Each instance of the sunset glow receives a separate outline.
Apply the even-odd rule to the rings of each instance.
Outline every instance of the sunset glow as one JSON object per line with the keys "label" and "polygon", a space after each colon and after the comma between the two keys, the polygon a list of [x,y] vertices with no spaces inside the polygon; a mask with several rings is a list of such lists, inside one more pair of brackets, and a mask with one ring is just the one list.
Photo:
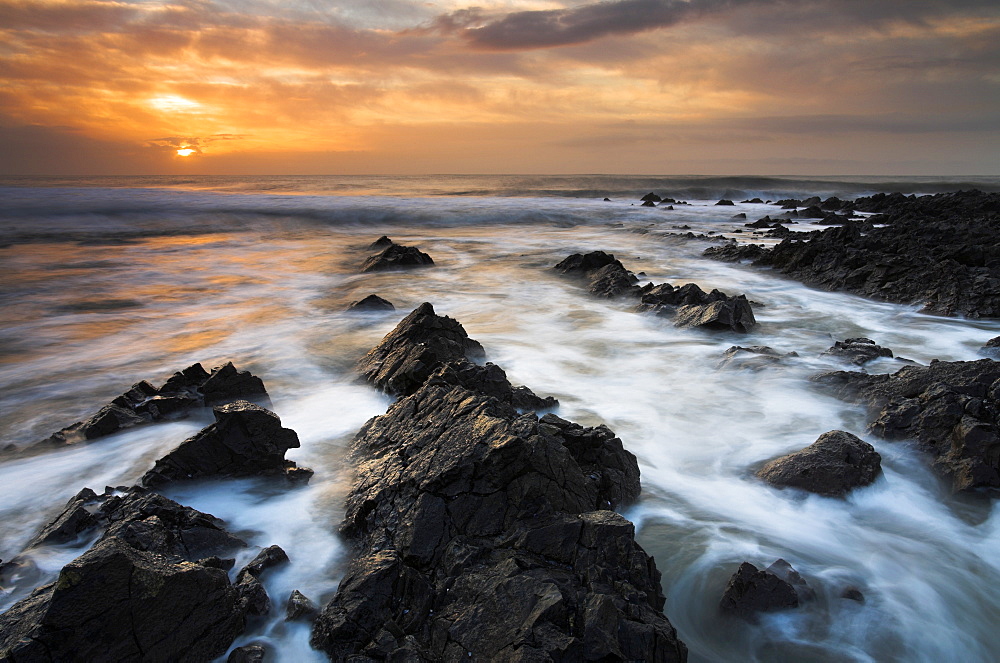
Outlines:
{"label": "sunset glow", "polygon": [[195,3],[0,0],[3,68],[0,119],[5,144],[3,172],[170,173],[190,162],[169,157],[198,154],[198,172],[799,172],[999,172],[1000,135],[1000,10],[996,4],[975,0],[957,2],[811,3],[614,0],[609,2],[551,1],[327,3],[320,10],[301,2]]}

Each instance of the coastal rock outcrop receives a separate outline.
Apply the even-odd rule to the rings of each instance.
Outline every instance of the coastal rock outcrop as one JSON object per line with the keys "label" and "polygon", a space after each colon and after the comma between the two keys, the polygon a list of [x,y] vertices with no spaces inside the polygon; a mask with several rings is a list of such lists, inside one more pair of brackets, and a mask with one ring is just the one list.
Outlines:
{"label": "coastal rock outcrop", "polygon": [[987,341],[979,351],[980,354],[987,357],[1000,360],[1000,335]]}
{"label": "coastal rock outcrop", "polygon": [[596,296],[610,298],[626,295],[634,295],[638,290],[637,282],[638,278],[611,254],[599,250],[585,254],[573,254],[555,265],[554,269],[563,274],[570,275],[585,279],[589,282],[589,291]]}
{"label": "coastal rock outcrop", "polygon": [[159,389],[145,380],[138,383],[103,407],[94,415],[60,430],[44,440],[43,444],[60,446],[96,439],[136,425],[184,416],[194,409],[249,398],[270,407],[270,402],[261,379],[246,371],[238,371],[231,361],[208,372],[198,363],[174,374]]}
{"label": "coastal rock outcrop", "polygon": [[233,564],[218,558],[246,544],[223,529],[218,519],[139,488],[134,488],[123,494],[108,492],[99,496],[88,490],[95,520],[106,531],[90,550],[65,566],[54,583],[39,588],[0,616],[0,659],[14,661],[123,660],[210,660],[223,654],[242,631],[250,608],[243,592],[230,582],[226,568]]}
{"label": "coastal rock outcrop", "polygon": [[950,480],[955,491],[1000,487],[1000,363],[990,359],[968,362],[933,361],[929,366],[907,366],[892,375],[874,375],[843,371],[822,374],[812,379],[842,399],[866,404],[873,419],[868,429],[873,433],[888,440],[915,440],[935,458],[933,465]]}
{"label": "coastal rock outcrop", "polygon": [[741,369],[755,371],[761,370],[779,364],[785,357],[798,357],[797,353],[793,352],[782,354],[768,346],[732,346],[723,352],[723,358],[718,365],[718,369]]}
{"label": "coastal rock outcrop", "polygon": [[[633,525],[610,509],[635,499],[640,492],[637,461],[607,427],[586,428],[552,415],[519,414],[494,368],[472,366],[460,356],[437,365],[435,371],[358,433],[352,449],[360,464],[341,530],[358,550],[337,592],[314,622],[311,643],[337,661],[356,656],[382,660],[617,660],[684,661],[686,649],[661,611],[664,602],[655,565],[635,542]],[[464,330],[457,340],[454,322],[441,329],[459,350],[466,346]],[[393,333],[402,338],[408,325],[401,324]]]}
{"label": "coastal rock outcrop", "polygon": [[156,462],[154,467],[142,477],[141,482],[148,487],[160,487],[174,481],[209,476],[246,476],[268,474],[285,474],[297,468],[295,462],[283,458],[287,450],[300,447],[298,437],[294,430],[282,427],[278,416],[270,411],[246,401],[237,402],[214,408],[215,422],[187,440]]}
{"label": "coastal rock outcrop", "polygon": [[404,246],[393,243],[391,242],[378,253],[367,258],[361,266],[361,272],[381,271],[395,269],[401,269],[433,265],[434,261],[429,255],[414,247]]}
{"label": "coastal rock outcrop", "polygon": [[731,578],[720,602],[720,609],[723,613],[752,621],[759,612],[769,612],[797,608],[801,603],[813,599],[815,593],[797,571],[783,559],[779,559],[766,569],[761,570],[749,562],[743,562]]}
{"label": "coastal rock outcrop", "polygon": [[855,365],[860,366],[881,357],[893,358],[892,350],[877,345],[872,339],[857,337],[859,338],[849,338],[844,341],[836,341],[834,346],[823,352],[822,356],[832,356]]}
{"label": "coastal rock outcrop", "polygon": [[881,457],[870,444],[845,431],[830,431],[820,436],[812,445],[768,462],[756,473],[757,477],[776,487],[791,487],[826,496],[839,497],[845,495],[854,488],[870,485],[881,473]]}
{"label": "coastal rock outcrop", "polygon": [[[925,312],[944,315],[962,315],[973,318],[1000,318],[1000,245],[995,238],[1000,235],[1000,193],[962,191],[921,197],[879,194],[854,201],[853,209],[878,214],[863,221],[843,219],[843,225],[811,233],[797,233],[754,259],[754,266],[772,267],[807,284],[904,304],[921,304]],[[706,249],[705,256],[731,261],[737,250],[721,247]]]}
{"label": "coastal rock outcrop", "polygon": [[390,311],[395,310],[395,306],[387,300],[375,294],[371,294],[362,299],[351,303],[346,310],[358,312],[373,312]]}

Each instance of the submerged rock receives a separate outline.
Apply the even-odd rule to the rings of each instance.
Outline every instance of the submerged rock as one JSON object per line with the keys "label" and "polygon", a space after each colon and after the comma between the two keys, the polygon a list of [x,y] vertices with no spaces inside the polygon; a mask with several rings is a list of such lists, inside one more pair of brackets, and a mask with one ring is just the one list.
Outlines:
{"label": "submerged rock", "polygon": [[295,463],[284,458],[285,451],[299,447],[298,435],[293,430],[282,427],[276,414],[246,401],[237,402],[214,408],[216,421],[158,460],[153,468],[143,476],[141,482],[148,487],[159,487],[174,481],[209,476],[247,476],[265,474],[284,474],[288,469],[295,468]]}
{"label": "submerged rock", "polygon": [[293,621],[314,616],[319,610],[318,606],[310,599],[303,594],[298,590],[293,590],[286,603],[286,621]]}
{"label": "submerged rock", "polygon": [[822,434],[812,445],[768,462],[755,475],[773,486],[796,488],[826,496],[840,497],[857,487],[869,485],[881,474],[881,457],[870,444],[845,431],[833,431]]}
{"label": "submerged rock", "polygon": [[834,346],[823,352],[823,356],[832,356],[854,364],[860,366],[881,357],[893,358],[892,350],[877,345],[873,340],[865,338],[849,338],[844,341],[837,341]]}
{"label": "submerged rock", "polygon": [[238,371],[230,361],[209,373],[198,363],[174,374],[158,389],[145,380],[135,384],[129,390],[114,399],[89,418],[62,429],[42,442],[49,445],[67,445],[95,439],[141,424],[184,416],[194,409],[249,398],[269,406],[270,402],[261,379],[246,371]]}
{"label": "submerged rock", "polygon": [[1000,335],[987,341],[979,351],[980,354],[987,357],[1000,360]]}
{"label": "submerged rock", "polygon": [[427,254],[414,247],[403,246],[391,243],[379,253],[371,256],[362,264],[361,272],[383,271],[393,269],[400,269],[424,266],[430,266],[434,264],[433,259]]}
{"label": "submerged rock", "polygon": [[891,375],[873,375],[842,371],[818,375],[813,380],[843,399],[866,404],[873,419],[869,427],[870,432],[890,440],[914,440],[935,457],[934,466],[949,478],[955,491],[1000,487],[1000,362],[984,359],[972,362],[949,362],[935,361],[926,367],[910,365]]}
{"label": "submerged rock", "polygon": [[720,603],[722,613],[753,621],[757,613],[777,611],[796,608],[804,601],[813,598],[815,594],[801,576],[784,560],[780,559],[766,569],[760,570],[750,562],[743,562],[731,578],[726,588]]}
{"label": "submerged rock", "polygon": [[222,655],[245,626],[247,605],[213,555],[246,545],[222,529],[217,519],[141,489],[132,489],[128,494],[95,496],[102,504],[94,510],[105,531],[100,540],[88,551],[62,569],[56,582],[41,587],[0,616],[0,659],[14,661],[123,660],[209,660]]}
{"label": "submerged rock", "polygon": [[782,354],[768,346],[751,346],[747,347],[737,346],[732,346],[723,352],[723,358],[718,365],[718,369],[743,369],[756,371],[773,366],[779,363],[785,358],[799,356],[794,352]]}
{"label": "submerged rock", "polygon": [[351,303],[346,310],[351,311],[373,312],[388,311],[395,310],[394,304],[376,294],[372,294],[362,299]]}

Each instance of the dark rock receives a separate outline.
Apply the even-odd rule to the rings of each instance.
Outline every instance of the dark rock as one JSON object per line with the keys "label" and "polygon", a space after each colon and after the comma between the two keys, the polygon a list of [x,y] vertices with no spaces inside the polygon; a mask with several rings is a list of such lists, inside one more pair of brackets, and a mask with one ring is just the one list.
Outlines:
{"label": "dark rock", "polygon": [[278,545],[272,545],[262,550],[249,564],[239,571],[235,586],[240,595],[248,614],[258,616],[267,615],[270,610],[271,603],[265,589],[259,579],[263,571],[274,566],[288,562],[287,554]]}
{"label": "dark rock", "polygon": [[707,248],[703,253],[704,256],[725,262],[730,262],[753,261],[760,259],[768,250],[759,245],[753,244],[747,244],[731,243],[720,246]]}
{"label": "dark rock", "polygon": [[351,311],[390,311],[395,310],[394,304],[374,294],[371,294],[361,300],[355,301],[348,306],[346,310]]}
{"label": "dark rock", "polygon": [[922,304],[925,312],[946,315],[962,315],[973,318],[1000,318],[1000,244],[995,239],[1000,233],[1000,193],[966,191],[922,197],[880,194],[855,201],[853,209],[881,214],[861,222],[844,218],[841,226],[812,233],[798,233],[787,238],[754,262],[754,266],[771,267],[807,284],[904,304]]}
{"label": "dark rock", "polygon": [[644,202],[643,202],[641,206],[646,207],[654,207],[657,205],[652,200],[648,200]]}
{"label": "dark rock", "polygon": [[393,395],[405,395],[413,392],[442,364],[455,360],[481,360],[486,357],[482,347],[477,341],[469,338],[461,324],[449,317],[436,315],[431,304],[425,302],[409,314],[374,348],[358,362],[358,371],[365,379],[379,389]]}
{"label": "dark rock", "polygon": [[297,590],[293,590],[288,599],[286,605],[286,621],[292,621],[304,618],[308,618],[318,613],[319,609],[317,605],[310,599]]}
{"label": "dark rock", "polygon": [[650,202],[657,203],[662,201],[661,197],[652,192],[651,192],[639,199],[644,202]]}
{"label": "dark rock", "polygon": [[586,254],[574,254],[555,265],[554,269],[563,274],[575,276],[589,281],[589,291],[597,296],[610,298],[625,295],[634,295],[637,291],[637,279],[633,273],[625,268],[619,260],[615,259],[613,255],[600,251],[596,251]]}
{"label": "dark rock", "polygon": [[816,206],[811,206],[797,211],[797,218],[816,219],[824,219],[828,213]]}
{"label": "dark rock", "polygon": [[740,369],[757,371],[779,364],[783,358],[798,356],[795,352],[784,355],[767,346],[751,346],[747,347],[737,346],[732,346],[723,353],[723,359],[718,365],[718,369]]}
{"label": "dark rock", "polygon": [[674,209],[673,205],[662,205],[661,204],[660,209],[670,211],[674,210]]}
{"label": "dark rock", "polygon": [[238,402],[214,408],[216,421],[157,461],[154,467],[142,477],[142,484],[151,487],[158,487],[173,481],[209,476],[245,476],[265,474],[282,474],[295,464],[283,458],[287,449],[299,447],[298,437],[293,430],[281,427],[280,420],[274,413],[246,401]]}
{"label": "dark rock", "polygon": [[683,306],[677,309],[675,320],[675,326],[682,328],[693,327],[705,327],[711,329],[731,330],[741,333],[747,333],[757,324],[753,314],[751,306],[744,295],[739,295],[724,301],[717,301],[701,305]]}
{"label": "dark rock", "polygon": [[760,204],[764,204],[764,201],[759,198],[755,197],[756,198],[741,201],[741,203]]}
{"label": "dark rock", "polygon": [[393,243],[389,245],[379,253],[369,257],[362,265],[361,272],[367,272],[409,268],[424,266],[430,266],[435,263],[430,256],[415,247],[402,246]]}
{"label": "dark rock", "polygon": [[259,644],[253,644],[234,649],[227,659],[227,663],[262,663],[266,660],[265,657],[266,651],[264,646]]}
{"label": "dark rock", "polygon": [[715,205],[720,206],[733,206],[734,202],[732,200],[724,199],[723,199],[718,201]]}
{"label": "dark rock", "polygon": [[850,338],[843,341],[837,341],[834,346],[823,352],[823,356],[833,356],[856,365],[861,366],[875,359],[882,357],[893,358],[892,350],[877,345],[873,340],[865,338]]}
{"label": "dark rock", "polygon": [[444,364],[428,378],[428,382],[439,382],[465,388],[494,398],[521,411],[549,410],[558,407],[558,401],[552,397],[541,398],[535,395],[527,386],[513,386],[507,379],[505,372],[498,366],[489,362],[482,366],[463,360],[456,360]]}
{"label": "dark rock", "polygon": [[374,242],[370,244],[368,248],[373,249],[383,249],[393,244],[393,241],[389,238],[387,236],[383,235]]}
{"label": "dark rock", "polygon": [[817,376],[812,380],[844,399],[866,404],[873,419],[868,431],[890,440],[917,440],[922,448],[934,456],[934,466],[950,480],[955,491],[1000,487],[1000,362],[984,359],[974,362],[933,362],[928,366],[906,366],[893,375],[877,375],[840,371]]}
{"label": "dark rock", "polygon": [[237,589],[232,586],[225,570],[196,563],[203,551],[244,545],[219,527],[217,519],[140,489],[134,489],[124,496],[94,496],[104,500],[98,512],[108,527],[101,539],[88,551],[62,569],[56,582],[41,587],[0,616],[0,659],[13,661],[126,660],[209,660],[222,655],[244,628],[246,612]]}
{"label": "dark rock", "polygon": [[979,351],[980,354],[987,357],[1000,360],[1000,335],[987,341]]}
{"label": "dark rock", "polygon": [[519,414],[505,399],[505,379],[488,366],[474,372],[462,362],[446,365],[382,415],[367,422],[354,441],[353,452],[359,459],[357,481],[349,496],[342,531],[358,551],[333,598],[314,622],[311,643],[335,660],[553,660],[685,660],[687,652],[661,611],[664,600],[654,563],[635,542],[633,525],[608,509],[635,499],[639,491],[637,462],[607,427],[586,428],[552,415]]}
{"label": "dark rock", "polygon": [[731,217],[731,218],[736,219],[740,219],[745,220],[747,217],[745,213],[740,213]]}
{"label": "dark rock", "polygon": [[828,198],[822,202],[821,207],[825,210],[837,210],[841,209],[845,206],[845,202],[838,198],[834,196]]}
{"label": "dark rock", "polygon": [[99,438],[140,424],[181,417],[198,408],[248,398],[270,405],[262,380],[246,371],[239,371],[229,362],[209,373],[198,363],[172,375],[162,387],[158,388],[146,381],[141,381],[103,407],[93,416],[62,429],[45,440],[43,444],[62,446]]}
{"label": "dark rock", "polygon": [[807,599],[812,591],[798,573],[783,560],[779,560],[763,571],[748,562],[743,562],[730,580],[720,603],[720,608],[723,613],[750,620],[759,612],[771,612],[795,608],[803,601]]}
{"label": "dark rock", "polygon": [[840,598],[855,601],[861,603],[865,603],[865,598],[862,592],[858,589],[854,587],[848,587],[843,590],[840,595]]}
{"label": "dark rock", "polygon": [[605,202],[611,202],[611,199],[607,197],[606,197],[602,200]]}
{"label": "dark rock", "polygon": [[758,477],[774,486],[796,488],[826,496],[842,496],[854,488],[869,485],[881,474],[881,457],[871,445],[844,431],[832,431],[823,434],[811,445],[801,450],[770,461],[756,473]]}
{"label": "dark rock", "polygon": [[99,521],[85,506],[98,502],[98,497],[90,488],[85,488],[68,502],[62,513],[53,521],[44,527],[28,544],[28,549],[38,545],[61,544],[76,540],[85,532],[92,531],[99,526]]}

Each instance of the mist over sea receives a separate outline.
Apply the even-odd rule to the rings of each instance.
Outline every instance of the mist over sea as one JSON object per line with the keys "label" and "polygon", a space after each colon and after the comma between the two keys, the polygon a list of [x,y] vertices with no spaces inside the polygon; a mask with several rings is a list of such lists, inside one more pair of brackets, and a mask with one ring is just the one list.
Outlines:
{"label": "mist over sea", "polygon": [[[390,176],[0,178],[0,447],[24,448],[95,411],[140,379],[160,385],[174,372],[198,361],[208,368],[230,361],[262,378],[283,424],[297,432],[303,446],[287,456],[317,473],[306,487],[289,488],[264,479],[223,479],[172,485],[166,496],[219,517],[253,546],[281,545],[292,561],[263,578],[276,609],[235,642],[269,641],[282,661],[326,660],[308,647],[308,625],[283,622],[283,603],[293,588],[324,604],[334,594],[348,554],[336,534],[353,476],[346,448],[363,422],[387,409],[391,399],[358,382],[352,364],[422,301],[459,320],[514,383],[560,400],[559,416],[586,425],[607,424],[639,459],[644,497],[625,512],[663,575],[667,615],[691,650],[691,661],[990,661],[1000,649],[1000,513],[988,498],[953,496],[913,445],[867,436],[863,410],[811,389],[810,375],[849,367],[821,354],[837,340],[863,335],[913,361],[978,359],[977,349],[1000,332],[1000,322],[928,316],[909,307],[812,289],[771,272],[701,258],[710,241],[655,237],[652,232],[694,232],[739,237],[733,230],[778,208],[739,200],[812,196],[852,198],[877,192],[930,193],[974,188],[1000,192],[1000,178],[671,177],[570,175],[562,176]],[[212,420],[206,411],[194,418],[136,428],[89,444],[32,455],[0,454],[0,559],[8,560],[81,489],[133,484],[160,457]],[[635,313],[630,303],[596,299],[549,268],[572,252],[608,250],[645,280],[743,293],[754,302],[759,327],[748,335],[677,329],[667,320]],[[752,472],[770,458],[804,447],[834,428],[865,438],[883,457],[884,477],[842,500],[775,490],[755,479]],[[756,625],[722,619],[716,609],[728,578],[743,560],[766,566],[780,557],[791,563],[817,591],[818,599],[799,610],[766,616]],[[369,244],[382,234],[431,254],[436,266],[414,271],[359,274]],[[87,548],[84,542],[35,552],[38,574],[0,589],[3,611]],[[718,366],[726,347],[764,345],[800,356],[763,371],[722,370]],[[357,315],[343,309],[372,292],[393,301],[396,312]],[[651,191],[692,203],[672,209],[640,207],[639,196]],[[865,367],[870,372],[894,372],[903,365],[885,357]],[[839,598],[849,586],[862,591],[864,603]]]}

